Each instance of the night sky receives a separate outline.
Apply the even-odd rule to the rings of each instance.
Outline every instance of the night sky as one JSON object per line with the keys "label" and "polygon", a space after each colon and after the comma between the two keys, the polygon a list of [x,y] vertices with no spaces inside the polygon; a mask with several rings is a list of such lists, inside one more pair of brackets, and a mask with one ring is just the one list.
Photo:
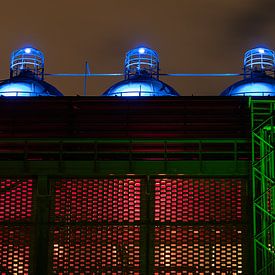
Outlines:
{"label": "night sky", "polygon": [[[4,1],[1,5],[1,36],[0,51],[1,55],[0,78],[4,79],[9,77],[9,55],[15,49],[30,45],[44,52],[46,58],[45,67],[46,73],[83,73],[85,61],[88,61],[92,73],[108,73],[123,72],[123,65],[125,53],[132,48],[142,44],[159,52],[161,73],[237,73],[242,72],[243,53],[254,46],[265,46],[275,49],[275,0],[143,0],[136,1],[124,0],[58,0],[38,1],[30,0],[26,1]],[[241,78],[186,78],[164,77],[160,79],[171,85],[182,95],[217,95],[232,83]],[[83,78],[68,78],[46,77],[47,81],[54,85],[65,95],[83,95]],[[104,78],[88,78],[87,95],[99,95],[122,77]]]}

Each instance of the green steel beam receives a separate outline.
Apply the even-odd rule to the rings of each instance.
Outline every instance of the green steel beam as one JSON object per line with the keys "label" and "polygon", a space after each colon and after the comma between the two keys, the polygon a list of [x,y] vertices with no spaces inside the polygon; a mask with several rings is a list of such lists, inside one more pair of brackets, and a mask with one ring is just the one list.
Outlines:
{"label": "green steel beam", "polygon": [[270,248],[266,246],[261,242],[257,240],[256,239],[257,244],[258,244],[268,252],[272,254],[274,257],[275,255],[275,253],[274,252],[270,250]]}
{"label": "green steel beam", "polygon": [[271,274],[275,270],[274,251],[271,250],[275,248],[275,232],[274,228],[275,222],[275,217],[273,213],[275,209],[274,173],[275,166],[274,155],[274,137],[275,129],[274,122],[275,100],[255,100],[250,98],[249,102],[251,110],[252,140],[252,174],[253,206],[254,256],[254,273],[263,275]]}
{"label": "green steel beam", "polygon": [[162,174],[177,175],[177,174],[182,175],[194,174],[204,176],[202,175],[247,176],[249,173],[249,161],[201,161],[118,161],[114,160],[112,161],[0,161],[0,174],[3,176],[18,175],[61,175],[65,176],[88,175],[102,175],[102,176],[115,173],[118,174],[125,174],[132,173],[140,175]]}
{"label": "green steel beam", "polygon": [[163,142],[172,143],[224,143],[247,143],[247,139],[237,139],[239,140],[233,139],[131,139],[133,138],[125,139],[118,139],[102,138],[98,139],[94,138],[1,138],[1,142],[10,142],[14,144],[14,143],[19,142],[30,142],[43,143],[47,142],[47,143],[51,142],[55,143],[60,142],[64,142],[77,143],[77,144],[93,142],[103,143],[107,142],[108,143],[123,143],[131,141],[131,142],[150,143],[159,143]]}
{"label": "green steel beam", "polygon": [[[266,175],[261,172],[255,167],[254,166],[254,170],[260,174],[261,176],[262,177],[263,177],[272,183],[275,183],[275,181]],[[260,179],[259,177],[258,179]]]}
{"label": "green steel beam", "polygon": [[259,204],[255,203],[255,206],[260,210],[271,218],[271,219],[275,219],[275,216],[274,216],[263,208],[263,206],[262,208]]}
{"label": "green steel beam", "polygon": [[260,140],[260,142],[261,142],[268,146],[272,149],[274,149],[274,146],[268,142],[263,138],[257,134],[255,133],[253,133],[254,136]]}

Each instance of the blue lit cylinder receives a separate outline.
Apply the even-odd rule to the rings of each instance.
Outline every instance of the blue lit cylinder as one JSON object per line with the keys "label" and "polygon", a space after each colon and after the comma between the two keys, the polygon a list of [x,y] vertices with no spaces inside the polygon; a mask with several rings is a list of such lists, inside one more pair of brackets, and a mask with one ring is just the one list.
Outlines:
{"label": "blue lit cylinder", "polygon": [[42,80],[44,79],[44,56],[42,52],[36,49],[31,47],[26,47],[28,48],[23,48],[12,52],[10,60],[10,76],[11,78],[16,77],[23,74],[27,75],[27,74],[31,75],[36,78]]}
{"label": "blue lit cylinder", "polygon": [[275,56],[274,51],[271,50],[266,48],[253,48],[245,53],[244,60],[244,69],[246,73],[250,72],[259,71],[270,71],[274,70],[275,66]]}
{"label": "blue lit cylinder", "polygon": [[10,62],[10,78],[0,82],[0,96],[15,97],[22,97],[45,96],[62,96],[64,95],[55,88],[55,87],[45,81],[44,80],[44,56],[42,52],[34,48],[26,47],[12,52]]}
{"label": "blue lit cylinder", "polygon": [[138,47],[127,52],[125,60],[125,78],[127,79],[134,75],[138,75],[146,73],[152,77],[154,77],[158,78],[159,76],[159,59],[158,55],[154,50],[144,47]]}

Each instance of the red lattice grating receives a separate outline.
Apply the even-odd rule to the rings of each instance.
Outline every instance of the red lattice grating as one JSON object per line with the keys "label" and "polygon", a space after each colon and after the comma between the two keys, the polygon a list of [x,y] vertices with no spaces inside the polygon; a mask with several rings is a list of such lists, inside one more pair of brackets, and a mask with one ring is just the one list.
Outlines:
{"label": "red lattice grating", "polygon": [[53,238],[52,251],[53,251],[51,268],[53,273],[57,274],[136,274],[140,274],[140,230],[138,226],[67,226],[65,227],[55,226],[53,230]]}
{"label": "red lattice grating", "polygon": [[26,180],[22,180],[18,179],[14,180],[10,179],[1,179],[0,182],[0,222],[6,221],[10,222],[19,221],[31,221],[32,213],[33,201],[32,203],[33,197],[33,180],[30,179]]}
{"label": "red lattice grating", "polygon": [[30,274],[30,246],[31,240],[30,242],[31,228],[28,226],[0,226],[0,271],[1,275],[16,274]]}
{"label": "red lattice grating", "polygon": [[226,221],[242,221],[242,202],[241,198],[243,181],[239,179],[177,179],[155,179],[155,221],[164,222],[186,222],[213,221],[217,222]]}
{"label": "red lattice grating", "polygon": [[213,275],[220,274],[243,274],[243,263],[242,230],[234,226],[200,226],[156,226],[155,231],[154,270],[154,275],[161,274],[209,274]]}
{"label": "red lattice grating", "polygon": [[55,198],[55,222],[73,222],[84,221],[93,222],[135,222],[140,221],[140,205],[141,183],[140,179],[63,179],[56,182],[54,186]]}

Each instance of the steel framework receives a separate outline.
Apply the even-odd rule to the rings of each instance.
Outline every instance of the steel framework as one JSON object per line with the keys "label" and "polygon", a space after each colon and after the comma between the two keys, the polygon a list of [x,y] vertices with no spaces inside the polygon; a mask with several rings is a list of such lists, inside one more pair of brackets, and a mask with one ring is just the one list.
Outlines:
{"label": "steel framework", "polygon": [[274,156],[275,128],[274,122],[275,100],[259,100],[251,99],[250,104],[251,109],[252,129],[252,172],[253,194],[253,207],[254,255],[254,274],[273,274],[275,267],[275,180],[274,176],[275,160]]}
{"label": "steel framework", "polygon": [[26,100],[1,100],[0,107],[0,272],[23,274],[120,274],[253,274],[248,261],[251,251],[249,247],[251,241],[248,210],[249,189],[248,182],[251,157],[250,130],[250,112],[247,98],[201,98],[153,99],[128,101],[124,99],[81,98],[33,99]]}

